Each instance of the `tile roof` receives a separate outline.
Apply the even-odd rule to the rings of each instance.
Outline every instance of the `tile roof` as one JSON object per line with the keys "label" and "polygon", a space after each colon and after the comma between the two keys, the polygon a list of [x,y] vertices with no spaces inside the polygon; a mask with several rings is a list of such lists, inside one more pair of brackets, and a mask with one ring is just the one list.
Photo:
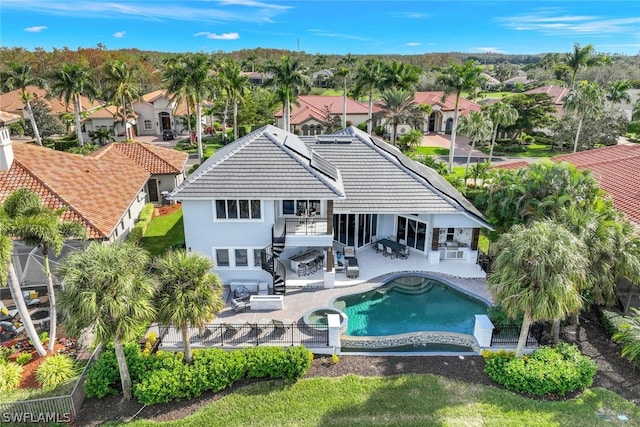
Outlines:
{"label": "tile roof", "polygon": [[[297,98],[299,105],[293,105],[290,117],[291,125],[301,124],[312,118],[322,121],[325,121],[325,111],[328,106],[331,115],[341,115],[343,111],[343,96],[300,96]],[[350,98],[347,98],[347,114],[368,115],[368,106]],[[283,109],[275,113],[275,117],[282,117]]]}
{"label": "tile roof", "polygon": [[614,205],[617,209],[625,214],[630,221],[640,226],[640,175],[638,171],[640,167],[640,146],[635,145],[618,145],[554,157],[552,160],[557,162],[565,161],[575,165],[580,170],[586,169],[591,171],[602,189],[610,195]]}
{"label": "tile roof", "polygon": [[151,144],[137,142],[132,143],[111,143],[92,153],[91,156],[96,157],[103,156],[106,151],[113,150],[117,150],[135,162],[151,174],[178,174],[182,173],[189,155],[187,153],[172,149],[162,147],[158,147]]}
{"label": "tile roof", "polygon": [[[430,92],[416,92],[415,97],[417,104],[428,104],[434,106],[439,106],[444,111],[455,111],[455,94],[451,94],[443,100],[444,91],[432,91]],[[481,111],[481,105],[461,97],[459,97],[458,107],[461,113],[466,115],[471,111]]]}
{"label": "tile roof", "polygon": [[334,134],[299,137],[272,126],[266,126],[219,150],[208,160],[169,197],[176,200],[230,198],[285,199],[305,198],[334,200],[334,212],[367,213],[467,213],[484,225],[488,226],[481,213],[444,179],[434,171],[409,159],[392,146],[353,127]]}
{"label": "tile roof", "polygon": [[2,126],[19,121],[22,117],[16,114],[15,114],[0,110],[0,126]]}
{"label": "tile roof", "polygon": [[525,91],[524,94],[531,94],[544,93],[548,95],[552,98],[554,104],[564,104],[564,98],[566,97],[570,90],[569,88],[553,85],[544,86]]}
{"label": "tile roof", "polygon": [[268,125],[220,149],[206,161],[179,187],[170,194],[170,198],[178,200],[189,199],[244,198],[269,199],[313,198],[328,199],[338,199],[345,196],[341,177],[333,168],[325,169],[323,159],[315,156],[298,137],[273,126]]}
{"label": "tile roof", "polygon": [[11,192],[19,188],[26,187],[38,193],[47,206],[55,208],[64,206],[68,207],[67,218],[78,220],[87,226],[90,239],[109,238],[148,179],[149,173],[127,157],[115,150],[109,150],[99,157],[85,156],[54,150],[30,144],[13,142],[14,161],[9,171],[0,171],[0,201],[4,200]]}
{"label": "tile roof", "polygon": [[[48,91],[34,86],[28,86],[27,91],[32,94],[37,96],[50,106],[52,114],[58,114],[64,112],[73,112],[73,104],[68,104],[57,98],[46,99]],[[0,110],[11,112],[23,111],[24,107],[24,103],[21,97],[21,91],[17,89],[12,91],[4,93],[0,95]],[[83,111],[90,111],[102,106],[101,102],[89,100],[85,95],[80,97]]]}
{"label": "tile roof", "polygon": [[500,164],[493,166],[491,166],[491,169],[514,170],[519,169],[525,167],[529,167],[530,163],[526,161],[514,161],[516,162],[512,162]]}
{"label": "tile roof", "polygon": [[[166,97],[168,101],[172,97],[168,94],[166,89],[159,89],[146,94],[142,95],[141,99],[143,102],[153,104],[157,100],[162,97]],[[182,116],[187,115],[188,108],[186,102],[182,99],[175,108],[173,112],[175,116]],[[193,108],[188,113],[193,114],[194,113]]]}

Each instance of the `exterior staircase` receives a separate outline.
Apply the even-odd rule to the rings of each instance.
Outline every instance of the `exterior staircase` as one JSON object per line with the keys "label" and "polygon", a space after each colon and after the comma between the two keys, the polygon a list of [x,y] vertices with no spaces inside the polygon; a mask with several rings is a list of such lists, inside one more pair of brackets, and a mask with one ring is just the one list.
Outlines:
{"label": "exterior staircase", "polygon": [[285,247],[285,236],[275,237],[272,230],[272,244],[261,251],[261,265],[262,269],[270,273],[273,279],[273,291],[275,295],[284,295],[286,291],[286,270],[279,258]]}

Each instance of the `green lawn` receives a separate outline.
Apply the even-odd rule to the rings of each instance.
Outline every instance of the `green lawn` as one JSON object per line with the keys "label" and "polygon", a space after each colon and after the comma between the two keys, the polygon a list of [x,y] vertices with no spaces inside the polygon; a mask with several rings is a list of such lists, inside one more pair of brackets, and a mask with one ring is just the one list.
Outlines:
{"label": "green lawn", "polygon": [[[217,150],[223,146],[221,142],[221,136],[215,136],[213,137],[203,137],[203,149],[205,158],[210,157]],[[175,147],[176,150],[182,151],[186,152],[190,154],[197,154],[198,152],[197,144],[189,144],[189,139],[183,139],[178,142]]]}
{"label": "green lawn", "polygon": [[[518,158],[548,158],[569,153],[569,151],[560,151],[556,146],[553,151],[552,151],[550,146],[545,144],[532,143],[526,146],[526,151],[519,153],[511,153],[507,152],[499,157]],[[476,146],[479,150],[488,155],[490,150],[490,145],[485,146]],[[494,152],[494,156],[497,156],[496,152],[498,149],[497,143]]]}
{"label": "green lawn", "polygon": [[147,229],[145,236],[142,240],[141,245],[153,256],[161,255],[169,248],[177,246],[185,242],[183,225],[182,208],[170,214],[159,216],[153,218]]}
{"label": "green lawn", "polygon": [[[304,379],[292,384],[281,381],[263,381],[242,387],[211,403],[187,418],[171,422],[160,423],[137,421],[129,424],[133,426],[165,425],[170,426],[320,426],[508,426],[512,427],[559,426],[566,427],[636,425],[640,419],[640,408],[607,390],[599,388],[588,390],[578,398],[553,402],[526,398],[498,388],[464,383],[436,376],[415,374],[391,377],[364,378],[352,375],[338,378],[322,378]],[[618,421],[617,416],[623,414],[630,418],[628,422]],[[599,412],[608,416],[609,420],[601,419]]]}
{"label": "green lawn", "polygon": [[440,147],[432,146],[422,146],[415,148],[414,152],[415,151],[417,154],[424,155],[434,155],[438,156],[447,155],[449,154],[449,149]]}

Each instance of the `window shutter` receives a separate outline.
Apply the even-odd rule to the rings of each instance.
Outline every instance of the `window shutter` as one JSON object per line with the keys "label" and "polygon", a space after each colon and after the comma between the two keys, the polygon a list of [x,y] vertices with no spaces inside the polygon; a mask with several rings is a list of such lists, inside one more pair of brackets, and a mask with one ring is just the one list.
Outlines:
{"label": "window shutter", "polygon": [[478,248],[478,244],[480,232],[480,229],[478,228],[474,228],[473,231],[471,245],[471,250],[477,250]]}
{"label": "window shutter", "polygon": [[439,236],[440,229],[438,228],[433,228],[432,237],[431,250],[438,250]]}

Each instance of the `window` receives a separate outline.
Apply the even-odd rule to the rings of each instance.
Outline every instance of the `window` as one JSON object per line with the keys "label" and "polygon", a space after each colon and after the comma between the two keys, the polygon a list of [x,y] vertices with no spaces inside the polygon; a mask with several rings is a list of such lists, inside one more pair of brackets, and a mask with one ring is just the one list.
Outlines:
{"label": "window", "polygon": [[216,252],[216,262],[218,267],[229,267],[229,253],[227,249],[217,249]]}
{"label": "window", "polygon": [[307,208],[315,213],[315,215],[320,216],[321,212],[321,204],[320,200],[283,200],[283,207],[282,209],[283,215],[292,215],[304,212],[307,212]]}
{"label": "window", "polygon": [[453,241],[454,241],[455,229],[453,228],[447,228],[446,241],[450,242]]}
{"label": "window", "polygon": [[425,251],[426,240],[427,224],[413,218],[408,218],[401,216],[397,216],[397,231],[396,235],[397,241],[404,240],[407,246],[421,251]]}
{"label": "window", "polygon": [[262,252],[261,249],[253,249],[254,259],[254,267],[261,267],[261,256]]}
{"label": "window", "polygon": [[144,129],[147,130],[151,130],[152,128],[152,124],[151,120],[144,120]]}
{"label": "window", "polygon": [[261,219],[261,205],[260,200],[216,200],[215,203],[216,219]]}
{"label": "window", "polygon": [[235,263],[236,267],[247,267],[248,265],[248,257],[247,250],[245,249],[236,249],[235,252]]}

